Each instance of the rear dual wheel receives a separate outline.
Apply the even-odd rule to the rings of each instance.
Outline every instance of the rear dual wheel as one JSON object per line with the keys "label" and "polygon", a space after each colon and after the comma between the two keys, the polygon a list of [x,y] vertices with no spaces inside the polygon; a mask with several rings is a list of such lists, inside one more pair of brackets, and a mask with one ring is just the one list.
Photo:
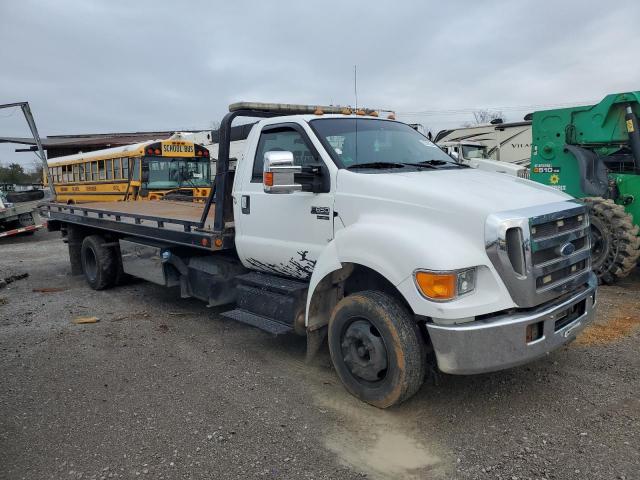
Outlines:
{"label": "rear dual wheel", "polygon": [[638,237],[639,227],[633,223],[632,217],[625,211],[623,206],[616,204],[612,200],[595,197],[582,199],[590,209],[590,216],[592,244],[592,267],[598,278],[600,283],[611,284],[620,278],[627,276],[636,266],[640,257],[640,237]]}
{"label": "rear dual wheel", "polygon": [[337,373],[347,390],[356,397],[379,408],[386,408],[404,401],[416,393],[423,382],[426,366],[425,344],[415,320],[403,305],[390,295],[376,291],[364,291],[347,296],[338,303],[330,320],[328,338],[331,357]]}
{"label": "rear dual wheel", "polygon": [[93,290],[102,290],[113,286],[116,282],[118,275],[118,253],[115,247],[107,246],[104,238],[99,235],[91,235],[84,238],[81,248],[81,261],[84,274],[88,284]]}

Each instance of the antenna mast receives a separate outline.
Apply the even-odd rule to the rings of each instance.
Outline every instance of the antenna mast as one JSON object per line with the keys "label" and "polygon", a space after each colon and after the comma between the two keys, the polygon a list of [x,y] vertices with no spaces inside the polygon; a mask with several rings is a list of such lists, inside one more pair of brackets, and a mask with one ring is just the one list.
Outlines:
{"label": "antenna mast", "polygon": [[355,109],[357,112],[358,106],[358,102],[357,83],[357,65],[354,65],[354,85],[355,105]]}

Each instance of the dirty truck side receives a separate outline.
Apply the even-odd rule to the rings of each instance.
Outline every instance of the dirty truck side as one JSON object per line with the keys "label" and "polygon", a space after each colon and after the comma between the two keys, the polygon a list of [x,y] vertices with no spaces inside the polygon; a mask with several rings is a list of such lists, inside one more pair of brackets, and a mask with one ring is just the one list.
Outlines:
{"label": "dirty truck side", "polygon": [[[514,177],[479,171],[456,163],[421,134],[402,123],[367,112],[353,112],[335,107],[245,103],[232,105],[221,123],[219,157],[214,190],[205,205],[181,205],[167,201],[72,205],[49,204],[49,227],[62,230],[68,242],[73,273],[83,272],[93,289],[112,288],[127,274],[180,290],[183,297],[201,298],[210,305],[231,305],[223,315],[276,334],[294,332],[306,336],[309,357],[327,341],[337,374],[349,393],[381,409],[405,401],[421,387],[429,363],[450,374],[472,374],[502,369],[529,362],[572,340],[592,319],[597,285],[590,266],[589,221],[583,206],[561,192]],[[229,150],[231,123],[237,117],[261,117],[248,135],[245,152],[230,169]]]}

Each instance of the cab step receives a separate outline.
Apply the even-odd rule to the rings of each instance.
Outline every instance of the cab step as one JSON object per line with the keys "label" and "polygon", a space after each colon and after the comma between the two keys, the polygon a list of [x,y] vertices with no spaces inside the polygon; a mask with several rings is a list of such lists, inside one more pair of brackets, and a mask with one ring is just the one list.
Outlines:
{"label": "cab step", "polygon": [[220,314],[223,316],[258,328],[264,331],[277,335],[284,334],[292,331],[293,327],[291,326],[264,316],[258,315],[242,309],[236,309]]}
{"label": "cab step", "polygon": [[297,317],[303,314],[306,304],[308,283],[264,273],[253,272],[237,277],[237,296],[236,303],[238,309],[248,312],[275,322],[293,327]]}
{"label": "cab step", "polygon": [[297,294],[307,289],[309,284],[306,282],[282,277],[265,273],[255,272],[252,272],[236,277],[239,284],[242,284],[268,290],[277,293],[288,295]]}

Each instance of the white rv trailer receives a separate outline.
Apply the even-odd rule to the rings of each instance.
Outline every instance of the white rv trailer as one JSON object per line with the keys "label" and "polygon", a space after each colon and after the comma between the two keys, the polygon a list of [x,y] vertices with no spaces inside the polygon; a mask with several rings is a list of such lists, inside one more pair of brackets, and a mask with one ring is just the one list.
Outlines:
{"label": "white rv trailer", "polygon": [[490,124],[440,131],[435,138],[435,143],[467,141],[476,142],[486,146],[488,157],[494,160],[511,163],[528,167],[530,163],[532,134],[530,120],[521,122]]}

